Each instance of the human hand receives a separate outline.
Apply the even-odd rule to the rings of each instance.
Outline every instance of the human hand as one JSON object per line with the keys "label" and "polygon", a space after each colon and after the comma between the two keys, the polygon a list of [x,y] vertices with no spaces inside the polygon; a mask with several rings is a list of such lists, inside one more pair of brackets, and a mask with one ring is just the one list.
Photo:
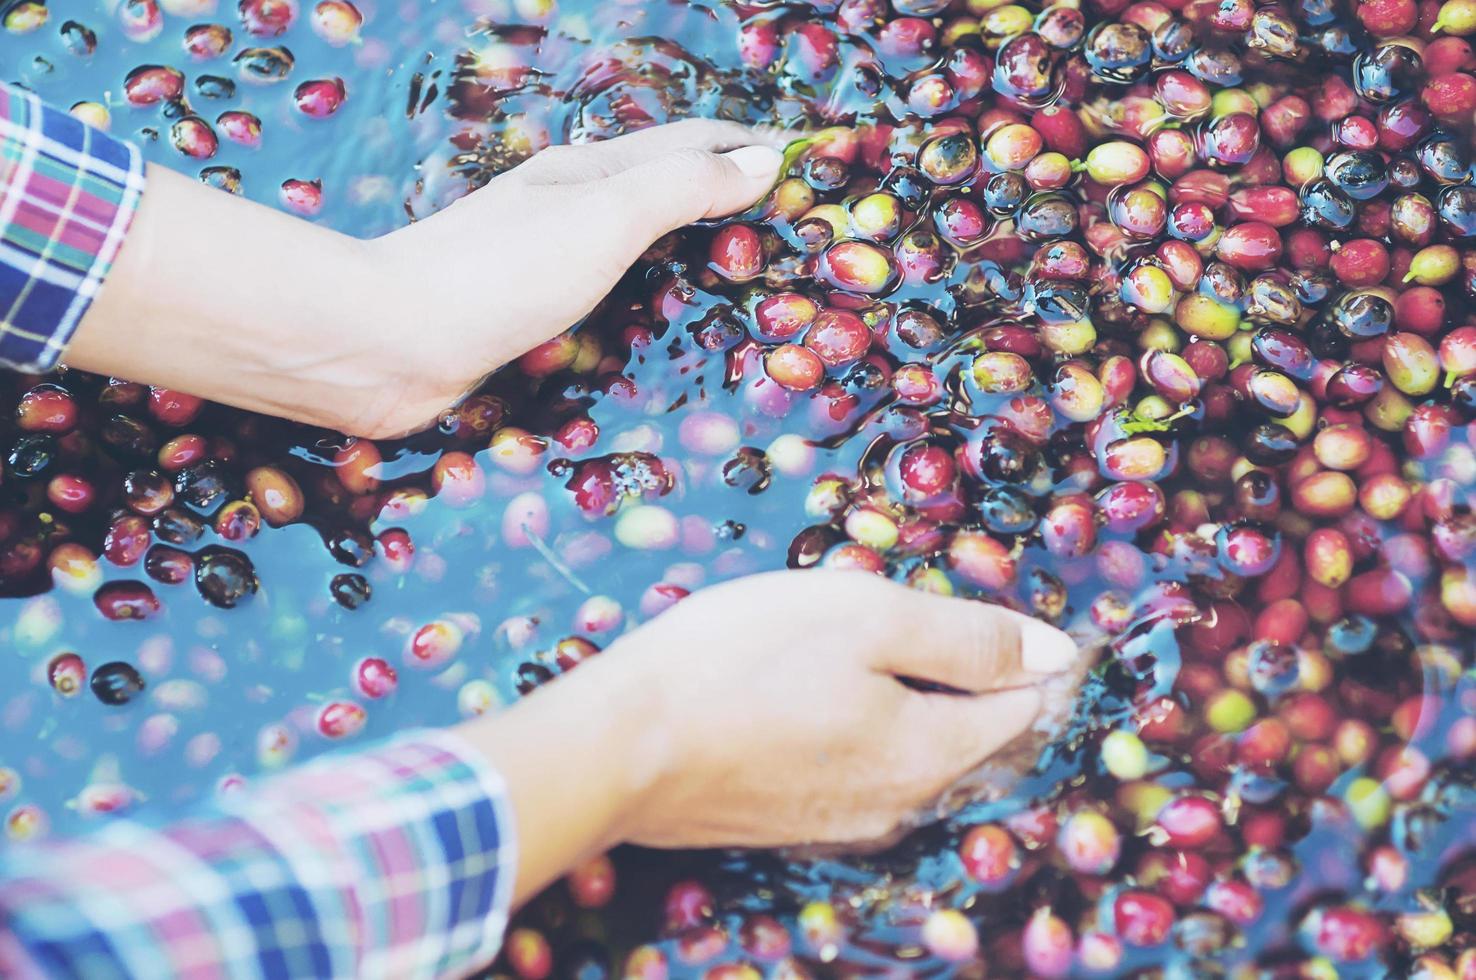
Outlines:
{"label": "human hand", "polygon": [[[1081,656],[1071,638],[1039,621],[987,604],[917,592],[880,578],[851,572],[809,571],[758,575],[701,591],[487,724],[478,740],[509,782],[522,836],[518,893],[529,894],[587,853],[623,842],[663,847],[768,846],[870,842],[887,836],[960,778],[1029,728],[1042,707],[1041,685],[1079,668]],[[925,693],[898,681],[899,676],[943,686],[962,693]]]}
{"label": "human hand", "polygon": [[[874,576],[846,571],[757,575],[700,592],[611,648],[610,659],[629,658],[620,668],[657,680],[666,759],[646,798],[632,810],[625,836],[632,842],[657,847],[766,846],[870,842],[884,837],[912,819],[955,781],[1026,731],[1042,708],[1041,683],[1076,666],[1080,654],[1071,638],[1042,622],[991,604],[926,594]],[[898,678],[949,688],[953,693],[919,690]]]}
{"label": "human hand", "polygon": [[[641,254],[662,235],[698,220],[730,214],[750,206],[775,184],[782,161],[777,138],[734,123],[692,119],[639,131],[604,142],[550,147],[435,215],[371,243],[378,264],[389,276],[404,276],[416,285],[405,290],[388,324],[387,346],[411,338],[395,349],[399,377],[387,388],[401,395],[372,425],[392,434],[424,423],[490,372],[576,324],[602,300]],[[406,324],[425,324],[407,335]]]}
{"label": "human hand", "polygon": [[675,227],[744,209],[772,187],[783,159],[767,137],[734,123],[692,120],[653,128],[601,143],[548,149],[433,217],[372,241],[356,240],[216,191],[172,171],[151,166],[141,206],[101,293],[83,319],[64,359],[73,367],[191,393],[219,402],[369,437],[389,437],[423,427],[494,369],[574,325],[589,312],[651,243]]}

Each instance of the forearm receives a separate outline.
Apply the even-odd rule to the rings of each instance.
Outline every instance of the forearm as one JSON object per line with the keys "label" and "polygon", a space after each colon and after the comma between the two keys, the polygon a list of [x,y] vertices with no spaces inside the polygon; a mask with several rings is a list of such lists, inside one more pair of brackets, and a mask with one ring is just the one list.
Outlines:
{"label": "forearm", "polygon": [[352,405],[368,401],[364,387],[374,378],[373,361],[386,355],[380,348],[391,295],[371,245],[215,190],[165,168],[149,167],[148,187],[105,286],[80,324],[64,359],[76,368],[180,390],[255,411],[297,418],[305,407],[304,389],[314,390],[312,401]]}
{"label": "forearm", "polygon": [[[632,682],[639,675],[593,662],[504,712],[462,725],[452,733],[415,735],[308,763],[221,807],[211,807],[157,830],[123,818],[88,836],[0,857],[0,975],[70,975],[105,962],[124,975],[146,962],[189,963],[233,973],[264,967],[277,929],[292,929],[315,939],[294,949],[293,973],[320,975],[461,975],[486,964],[495,953],[509,912],[582,860],[620,842],[626,822],[648,802],[665,757],[659,699]],[[170,923],[196,914],[220,894],[270,910],[264,921],[252,921],[263,942],[245,944],[209,928],[176,939]]]}
{"label": "forearm", "polygon": [[[622,842],[625,825],[650,798],[669,757],[658,692],[643,672],[597,658],[501,712],[469,723],[457,731],[497,769],[505,783],[519,837],[519,859],[513,904],[518,905],[582,861]],[[639,652],[621,649],[621,657]]]}

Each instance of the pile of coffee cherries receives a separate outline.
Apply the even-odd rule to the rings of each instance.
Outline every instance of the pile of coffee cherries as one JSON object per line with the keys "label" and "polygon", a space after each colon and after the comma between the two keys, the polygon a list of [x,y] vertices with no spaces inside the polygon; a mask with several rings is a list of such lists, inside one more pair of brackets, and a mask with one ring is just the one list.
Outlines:
{"label": "pile of coffee cherries", "polygon": [[[427,210],[553,141],[605,136],[698,111],[807,129],[777,187],[748,213],[660,240],[586,323],[532,351],[418,437],[379,445],[231,412],[184,394],[73,374],[14,381],[0,523],[9,636],[28,659],[26,717],[87,718],[222,780],[224,786],[330,743],[481,711],[577,667],[618,635],[712,581],[777,566],[862,568],[924,589],[1005,603],[1057,624],[1104,651],[1072,721],[1031,771],[880,854],[843,859],[799,855],[617,853],[592,860],[519,913],[497,970],[519,977],[661,977],[1234,975],[1476,977],[1476,515],[1476,184],[1472,168],[1476,16],[1473,0],[1253,3],[1248,0],[1091,0],[1043,7],[974,0],[847,0],[781,6],[613,4],[625,36],[590,11],[520,3],[472,31],[445,82],[445,145],[406,195],[409,211]],[[95,813],[142,805],[123,762],[83,779],[72,808]],[[249,752],[190,715],[206,701],[247,719]],[[9,801],[12,837],[61,815]],[[0,770],[0,798],[25,792],[19,770]]]}

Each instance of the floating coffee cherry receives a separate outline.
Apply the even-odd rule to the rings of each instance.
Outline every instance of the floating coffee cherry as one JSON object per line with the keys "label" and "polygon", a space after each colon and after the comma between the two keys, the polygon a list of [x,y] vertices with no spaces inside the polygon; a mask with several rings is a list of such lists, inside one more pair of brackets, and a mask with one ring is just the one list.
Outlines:
{"label": "floating coffee cherry", "polygon": [[1136,80],[1146,74],[1152,59],[1152,49],[1150,35],[1137,25],[1123,22],[1107,22],[1096,25],[1086,36],[1084,53],[1087,63],[1096,77],[1106,82],[1126,84]]}
{"label": "floating coffee cherry", "polygon": [[177,101],[183,95],[185,78],[178,70],[164,66],[144,65],[130,71],[124,81],[124,95],[129,103],[136,106],[144,106]]}
{"label": "floating coffee cherry", "polygon": [[219,133],[235,143],[250,148],[259,147],[261,140],[261,122],[256,116],[248,112],[232,110],[221,114],[217,119],[216,124]]}
{"label": "floating coffee cherry", "polygon": [[[285,472],[274,467],[257,467],[246,474],[245,484],[254,504],[264,520],[273,527],[279,527],[297,520],[303,513],[304,497],[301,489],[295,480]],[[225,490],[222,484],[221,490],[222,496]]]}
{"label": "floating coffee cherry", "polygon": [[156,0],[125,0],[117,9],[117,16],[124,35],[134,42],[143,43],[154,40],[162,32],[164,18]]}
{"label": "floating coffee cherry", "polygon": [[356,6],[347,0],[322,0],[314,6],[310,19],[313,30],[322,39],[334,46],[342,46],[350,44],[358,40],[363,23],[363,16]]}
{"label": "floating coffee cherry", "polygon": [[229,50],[233,41],[232,33],[227,26],[216,24],[196,24],[186,30],[183,43],[186,51],[193,57],[200,60],[210,60],[221,56]]}
{"label": "floating coffee cherry", "polygon": [[180,584],[190,579],[194,573],[194,564],[189,554],[176,548],[160,544],[150,548],[145,557],[144,568],[149,577],[164,584]]}
{"label": "floating coffee cherry", "polygon": [[1447,187],[1439,194],[1438,211],[1442,227],[1454,238],[1459,240],[1476,239],[1476,188],[1464,185]]}
{"label": "floating coffee cherry", "polygon": [[845,366],[859,360],[868,350],[872,338],[870,330],[859,316],[843,310],[827,309],[819,314],[805,335],[804,346],[814,352],[825,365],[832,368]]}
{"label": "floating coffee cherry", "polygon": [[784,344],[768,352],[765,362],[765,371],[775,382],[788,389],[796,391],[809,391],[819,386],[824,377],[826,365],[817,354],[808,348],[793,344]]}
{"label": "floating coffee cherry", "polygon": [[176,121],[170,128],[170,140],[176,150],[193,159],[208,159],[216,154],[218,147],[218,139],[208,123],[198,117],[190,116]]}
{"label": "floating coffee cherry", "polygon": [[372,587],[363,575],[351,573],[335,575],[330,584],[330,593],[338,604],[347,609],[357,609],[369,600],[372,594]]}
{"label": "floating coffee cherry", "polygon": [[238,11],[243,27],[248,34],[257,37],[276,37],[285,33],[297,15],[297,0],[240,0]]}
{"label": "floating coffee cherry", "polygon": [[942,185],[951,185],[963,182],[973,175],[978,165],[978,151],[974,140],[967,134],[955,133],[929,141],[919,151],[917,161],[918,168],[934,183]]}
{"label": "floating coffee cherry", "polygon": [[359,733],[368,719],[362,707],[351,702],[335,701],[324,705],[318,712],[316,726],[320,734],[330,739],[338,739],[350,737]]}
{"label": "floating coffee cherry", "polygon": [[997,52],[992,82],[995,90],[1014,98],[1026,105],[1038,106],[1048,103],[1056,88],[1053,76],[1053,63],[1056,52],[1039,33],[1027,32],[1005,42]]}
{"label": "floating coffee cherry", "polygon": [[347,97],[347,90],[341,78],[311,80],[301,83],[294,92],[294,102],[299,111],[308,116],[315,118],[325,118],[337,112]]}
{"label": "floating coffee cherry", "polygon": [[1335,231],[1344,231],[1352,226],[1356,218],[1356,209],[1353,201],[1328,179],[1317,179],[1306,185],[1300,192],[1302,221],[1310,226]]}
{"label": "floating coffee cherry", "polygon": [[105,584],[98,589],[93,598],[95,605],[105,618],[111,620],[138,620],[151,618],[159,612],[162,606],[149,587],[139,582],[119,581]]}
{"label": "floating coffee cherry", "polygon": [[93,671],[90,681],[91,690],[98,700],[107,705],[116,706],[125,704],[132,700],[144,690],[145,682],[135,667],[125,662],[115,661],[102,664]]}
{"label": "floating coffee cherry", "polygon": [[714,236],[710,250],[711,269],[730,281],[746,281],[759,275],[764,266],[764,250],[757,231],[748,225],[734,224],[720,229]]}
{"label": "floating coffee cherry", "polygon": [[295,64],[295,59],[289,50],[284,47],[255,47],[240,50],[233,60],[242,79],[249,82],[272,83],[285,79],[291,72]]}
{"label": "floating coffee cherry", "polygon": [[26,34],[41,28],[48,21],[48,11],[44,4],[39,2],[18,2],[9,6],[0,22],[6,31],[15,34]]}
{"label": "floating coffee cherry", "polygon": [[258,588],[258,582],[255,571],[249,559],[241,552],[226,548],[212,546],[203,550],[196,555],[194,573],[195,585],[202,597],[216,607],[228,609],[233,608],[244,599],[255,594]]}
{"label": "floating coffee cherry", "polygon": [[880,246],[857,240],[845,240],[833,244],[820,255],[815,272],[816,278],[830,286],[848,291],[872,295],[883,293],[889,290],[897,279],[897,267],[890,254]]}
{"label": "floating coffee cherry", "polygon": [[288,208],[298,214],[308,217],[315,216],[321,212],[323,204],[322,181],[316,180],[287,179],[280,187],[279,200]]}
{"label": "floating coffee cherry", "polygon": [[187,546],[198,540],[204,534],[205,524],[191,512],[170,506],[154,517],[151,526],[154,535],[164,542],[180,546]]}
{"label": "floating coffee cherry", "polygon": [[47,665],[47,679],[53,689],[63,697],[72,697],[79,693],[87,682],[86,669],[81,657],[74,653],[67,652],[56,656]]}
{"label": "floating coffee cherry", "polygon": [[55,460],[56,448],[54,439],[48,434],[23,435],[13,443],[6,457],[7,472],[16,478],[23,480],[34,479],[44,474],[52,465]]}
{"label": "floating coffee cherry", "polygon": [[180,470],[174,478],[174,491],[179,500],[202,513],[211,513],[230,496],[230,492],[223,466],[212,460],[207,460]]}
{"label": "floating coffee cherry", "polygon": [[24,431],[60,434],[70,431],[77,422],[77,406],[70,394],[58,385],[42,384],[28,390],[20,399],[15,410],[15,420],[18,427]]}
{"label": "floating coffee cherry", "polygon": [[1367,51],[1359,52],[1353,63],[1353,82],[1359,96],[1377,105],[1387,104],[1412,93],[1421,67],[1420,57],[1411,46],[1400,43],[1387,43]]}
{"label": "floating coffee cherry", "polygon": [[398,689],[398,674],[389,663],[379,657],[367,657],[360,661],[353,671],[353,687],[363,696],[372,699],[380,699],[390,696]]}

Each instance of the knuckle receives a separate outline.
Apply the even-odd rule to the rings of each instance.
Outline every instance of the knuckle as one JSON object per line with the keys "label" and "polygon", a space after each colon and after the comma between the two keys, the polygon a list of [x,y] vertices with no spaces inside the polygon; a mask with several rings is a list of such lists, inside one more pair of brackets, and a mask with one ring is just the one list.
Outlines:
{"label": "knuckle", "polygon": [[544,148],[532,157],[533,161],[555,162],[565,160],[570,156],[579,152],[579,147],[569,144],[556,144]]}
{"label": "knuckle", "polygon": [[684,147],[672,151],[668,156],[668,163],[674,175],[690,180],[706,183],[720,180],[724,175],[724,162],[714,153],[694,147]]}
{"label": "knuckle", "polygon": [[526,177],[538,177],[545,173],[557,170],[567,165],[573,157],[578,154],[579,148],[564,144],[548,146],[536,153],[514,169],[513,173],[520,173]]}

